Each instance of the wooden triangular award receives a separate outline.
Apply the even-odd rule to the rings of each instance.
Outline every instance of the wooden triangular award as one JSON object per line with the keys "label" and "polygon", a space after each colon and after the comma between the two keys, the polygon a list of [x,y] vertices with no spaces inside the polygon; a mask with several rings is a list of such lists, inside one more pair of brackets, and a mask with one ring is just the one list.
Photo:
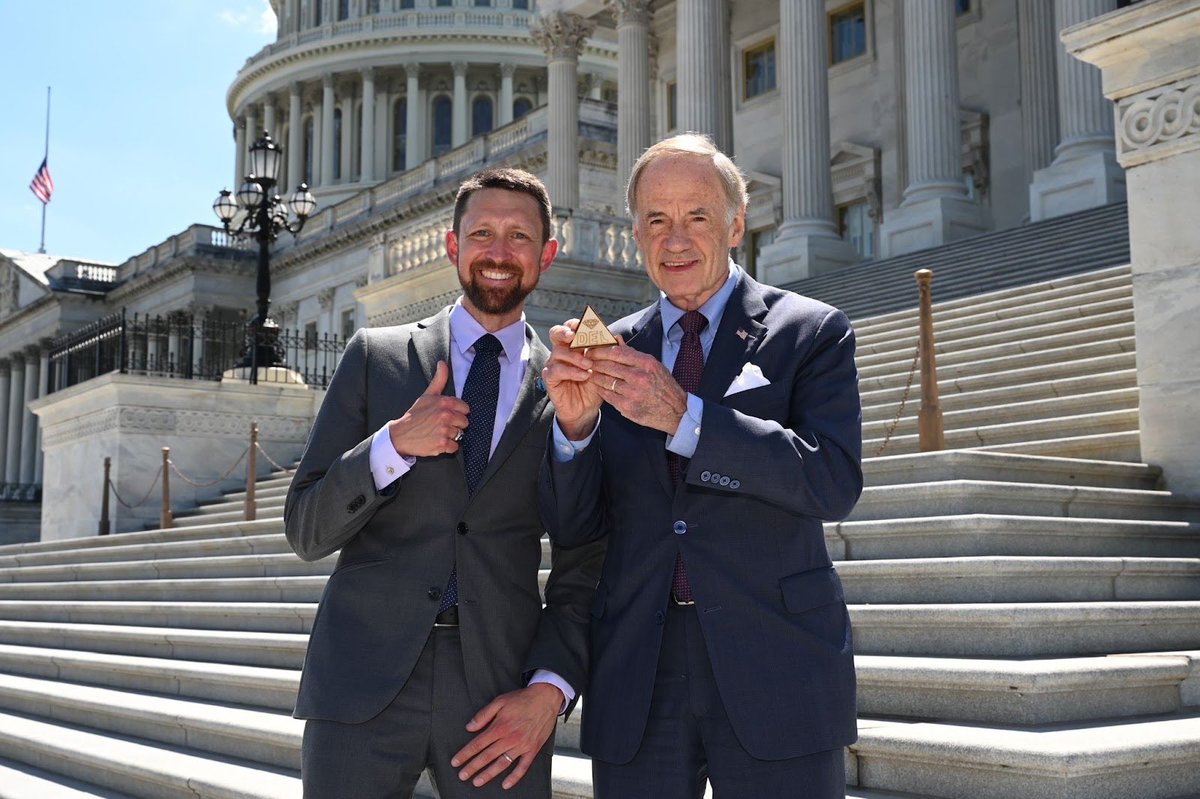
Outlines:
{"label": "wooden triangular award", "polygon": [[592,307],[588,304],[581,318],[573,339],[570,345],[570,349],[579,349],[603,347],[616,345],[619,343]]}

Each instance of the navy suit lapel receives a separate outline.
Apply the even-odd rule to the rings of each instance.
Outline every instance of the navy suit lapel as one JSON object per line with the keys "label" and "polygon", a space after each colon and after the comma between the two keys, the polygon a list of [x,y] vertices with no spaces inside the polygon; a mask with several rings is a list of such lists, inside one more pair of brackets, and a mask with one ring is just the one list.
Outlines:
{"label": "navy suit lapel", "polygon": [[[633,348],[655,358],[661,362],[663,333],[659,303],[655,303],[637,322],[631,331],[626,343]],[[666,437],[663,432],[639,426],[638,430],[651,464],[651,471],[657,475],[664,490],[669,494],[673,494],[675,489],[671,484],[666,457],[665,441]]]}
{"label": "navy suit lapel", "polygon": [[767,329],[760,320],[765,316],[767,309],[757,284],[742,273],[727,304],[710,351],[706,359],[704,372],[697,395],[706,401],[720,402],[725,392],[743,367],[751,358],[765,336]]}

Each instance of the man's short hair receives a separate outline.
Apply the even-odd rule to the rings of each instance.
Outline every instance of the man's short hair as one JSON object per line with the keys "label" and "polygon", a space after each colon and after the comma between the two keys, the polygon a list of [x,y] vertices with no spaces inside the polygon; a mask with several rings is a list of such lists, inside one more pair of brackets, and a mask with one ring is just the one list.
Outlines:
{"label": "man's short hair", "polygon": [[731,224],[738,211],[748,205],[748,195],[744,176],[730,158],[718,149],[709,136],[692,132],[688,132],[658,142],[647,149],[638,159],[632,169],[627,188],[626,197],[627,212],[636,220],[636,190],[641,174],[649,164],[660,157],[672,155],[689,155],[709,159],[717,171],[727,203],[726,224]]}
{"label": "man's short hair", "polygon": [[477,173],[466,180],[460,187],[456,195],[453,220],[453,231],[458,234],[461,220],[470,196],[479,190],[495,188],[527,194],[537,201],[543,227],[542,238],[543,245],[549,240],[551,229],[551,204],[547,189],[537,176],[523,170],[510,168],[490,168]]}

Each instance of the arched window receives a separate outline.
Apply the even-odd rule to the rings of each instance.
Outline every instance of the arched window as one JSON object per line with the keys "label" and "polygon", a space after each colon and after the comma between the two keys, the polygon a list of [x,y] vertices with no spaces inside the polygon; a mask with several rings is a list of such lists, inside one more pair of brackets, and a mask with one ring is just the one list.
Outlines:
{"label": "arched window", "polygon": [[493,103],[491,98],[482,95],[475,98],[472,104],[472,136],[487,133],[493,129]]}
{"label": "arched window", "polygon": [[406,161],[407,127],[407,98],[401,98],[393,105],[393,149],[392,156],[393,170],[399,172],[408,169]]}
{"label": "arched window", "polygon": [[433,100],[433,154],[437,156],[443,154],[451,149],[452,137],[452,102],[450,96],[440,95]]}
{"label": "arched window", "polygon": [[342,112],[340,108],[335,108],[333,116],[333,178],[336,180],[341,178],[342,174],[342,160],[341,155],[343,131],[342,116]]}
{"label": "arched window", "polygon": [[532,109],[533,105],[529,99],[524,97],[519,97],[513,101],[513,120],[518,119],[529,113]]}
{"label": "arched window", "polygon": [[311,115],[305,119],[303,131],[303,181],[313,185],[314,164],[315,138],[314,120]]}

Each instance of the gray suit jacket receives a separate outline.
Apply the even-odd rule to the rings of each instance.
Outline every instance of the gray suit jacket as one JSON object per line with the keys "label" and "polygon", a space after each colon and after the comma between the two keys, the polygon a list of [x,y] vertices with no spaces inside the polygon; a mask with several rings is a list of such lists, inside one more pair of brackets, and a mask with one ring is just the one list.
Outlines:
{"label": "gray suit jacket", "polygon": [[530,328],[526,331],[533,352],[512,415],[475,493],[468,497],[461,453],[421,459],[389,492],[377,493],[369,467],[371,436],[388,421],[404,414],[432,380],[438,359],[450,363],[449,312],[447,308],[429,319],[403,326],[361,330],[351,339],[332,380],[285,502],[286,536],[299,557],[312,561],[342,550],[324,591],[310,639],[294,715],[353,723],[365,721],[380,712],[405,684],[430,632],[452,567],[457,564],[464,666],[472,702],[481,707],[499,694],[524,686],[526,675],[536,668],[552,669],[581,693],[586,680],[588,611],[598,574],[602,550],[555,551],[544,609],[538,583],[543,528],[536,509],[536,482],[553,410],[538,378],[549,353]]}
{"label": "gray suit jacket", "polygon": [[[609,549],[592,611],[592,669],[588,701],[583,709],[582,751],[607,762],[625,763],[637,752],[649,716],[675,558],[681,552],[695,596],[697,614],[723,703],[740,744],[753,756],[765,760],[790,758],[842,746],[856,739],[855,684],[850,623],[839,580],[827,553],[821,521],[846,517],[861,494],[861,420],[852,328],[842,312],[814,300],[761,284],[742,274],[720,322],[697,394],[703,401],[702,435],[680,485],[671,485],[663,433],[638,425],[607,406],[594,442],[568,464],[546,456],[541,495],[543,518],[554,541],[569,546],[607,537]],[[658,305],[611,325],[632,348],[661,358],[662,323]],[[771,384],[725,396],[727,388],[746,364],[758,365]]]}

